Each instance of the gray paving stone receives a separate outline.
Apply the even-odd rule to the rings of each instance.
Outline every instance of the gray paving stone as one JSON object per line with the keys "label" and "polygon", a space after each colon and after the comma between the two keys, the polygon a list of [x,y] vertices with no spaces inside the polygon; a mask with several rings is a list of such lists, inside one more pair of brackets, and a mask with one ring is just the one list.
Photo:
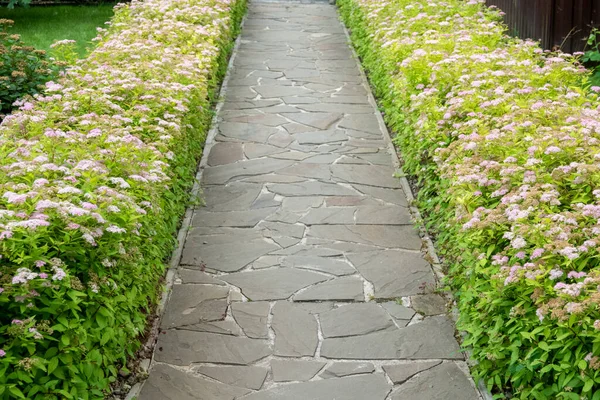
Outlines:
{"label": "gray paving stone", "polygon": [[272,192],[286,197],[297,196],[347,196],[356,195],[356,192],[343,186],[336,184],[313,181],[303,181],[305,182],[293,183],[267,184],[267,189]]}
{"label": "gray paving stone", "polygon": [[284,168],[293,164],[293,161],[272,159],[256,159],[254,160],[242,161],[232,164],[222,165],[213,167],[209,167],[204,170],[203,181],[206,185],[224,184],[235,178],[259,175],[275,172],[280,169]]}
{"label": "gray paving stone", "polygon": [[207,380],[196,375],[178,370],[171,366],[164,364],[155,364],[151,370],[149,379],[145,383],[139,398],[143,400],[232,400],[251,392],[250,390]]}
{"label": "gray paving stone", "polygon": [[309,230],[308,235],[317,238],[342,241],[346,242],[359,243],[387,248],[398,248],[416,250],[420,249],[422,242],[412,226],[365,225],[312,225]]}
{"label": "gray paving stone", "polygon": [[227,335],[240,336],[244,334],[241,329],[235,322],[226,320],[222,320],[220,321],[215,321],[201,322],[183,326],[183,329],[195,331],[200,332],[207,332],[220,334]]}
{"label": "gray paving stone", "polygon": [[426,316],[433,315],[445,314],[447,311],[447,300],[442,296],[438,294],[424,294],[424,295],[411,296],[411,307],[417,312],[421,314]]}
{"label": "gray paving stone", "polygon": [[259,360],[271,354],[267,341],[254,339],[209,333],[184,330],[168,330],[159,336],[155,357],[156,361],[177,365],[189,365],[193,363],[212,363],[242,365],[246,365]]}
{"label": "gray paving stone", "polygon": [[379,225],[377,224],[388,225],[404,225],[411,224],[412,221],[410,213],[406,207],[391,205],[386,206],[378,205],[369,205],[365,206],[361,206],[357,208],[356,217],[356,224],[372,224]]}
{"label": "gray paving stone", "polygon": [[270,310],[270,304],[267,302],[233,302],[231,306],[232,315],[247,336],[251,338],[260,338],[264,339],[268,338],[268,328],[267,323]]}
{"label": "gray paving stone", "polygon": [[344,225],[355,224],[355,218],[356,208],[350,207],[323,207],[319,208],[313,208],[298,221],[308,226],[315,225],[327,225],[331,224]]}
{"label": "gray paving stone", "polygon": [[401,189],[391,189],[372,186],[354,184],[353,187],[360,192],[365,194],[392,204],[395,204],[406,207],[409,206],[404,193]]}
{"label": "gray paving stone", "polygon": [[238,122],[222,122],[219,126],[219,131],[220,135],[216,138],[219,140],[232,140],[265,143],[269,136],[279,131],[274,127],[268,127],[263,125]]}
{"label": "gray paving stone", "polygon": [[333,364],[320,374],[320,377],[327,379],[332,378],[336,378],[353,375],[362,374],[368,374],[374,372],[375,368],[372,363],[362,362],[335,362]]}
{"label": "gray paving stone", "polygon": [[329,281],[317,284],[293,296],[294,301],[364,301],[364,287],[363,280],[356,276],[346,276],[344,277],[336,278]]}
{"label": "gray paving stone", "polygon": [[419,400],[442,399],[451,399],[478,400],[479,396],[466,375],[456,364],[449,362],[445,362],[440,365],[423,372],[401,386],[392,393],[391,400]]}
{"label": "gray paving stone", "polygon": [[320,314],[321,329],[325,338],[363,335],[393,327],[393,323],[388,314],[382,308],[379,304],[370,302],[363,304],[352,304],[341,306],[330,311]]}
{"label": "gray paving stone", "polygon": [[323,367],[327,363],[317,361],[295,360],[271,360],[271,367],[273,375],[273,380],[276,382],[303,381],[307,381],[314,377]]}
{"label": "gray paving stone", "polygon": [[275,333],[275,339],[274,354],[280,356],[291,357],[314,356],[318,342],[318,338],[317,334],[318,330],[317,323],[314,317],[305,310],[292,303],[281,301],[276,303],[273,309],[273,316],[272,327]]}
{"label": "gray paving stone", "polygon": [[378,359],[382,360],[403,359],[463,359],[462,354],[454,336],[454,326],[447,317],[431,317],[419,323],[400,329],[387,330],[364,335],[332,338],[325,338],[321,350],[321,355],[326,358],[341,359]]}
{"label": "gray paving stone", "polygon": [[346,262],[340,259],[329,257],[305,256],[291,255],[293,256],[288,256],[282,259],[281,265],[288,267],[310,269],[327,273],[339,276],[354,274],[356,270]]}
{"label": "gray paving stone", "polygon": [[331,174],[329,165],[313,163],[304,162],[288,167],[282,169],[278,171],[279,174],[286,175],[303,176],[301,177],[318,179],[322,181],[330,180]]}
{"label": "gray paving stone", "polygon": [[318,207],[324,202],[324,197],[320,196],[309,196],[305,197],[294,197],[284,198],[282,202],[282,209],[292,211],[303,211],[314,207]]}
{"label": "gray paving stone", "polygon": [[235,143],[217,142],[211,149],[209,154],[207,163],[211,166],[227,164],[233,163],[237,161],[242,160],[244,157],[242,145],[239,143]]}
{"label": "gray paving stone", "polygon": [[225,234],[206,235],[196,234],[195,229],[191,230],[185,243],[182,255],[181,264],[191,266],[226,272],[234,272],[241,269],[261,256],[269,253],[280,248],[275,244],[267,242],[259,232],[246,229],[238,229],[232,228]]}
{"label": "gray paving stone", "polygon": [[179,277],[184,284],[194,283],[197,284],[204,284],[219,285],[223,286],[227,284],[222,281],[217,279],[210,275],[204,272],[197,270],[183,268],[179,268],[178,273]]}
{"label": "gray paving stone", "polygon": [[413,376],[420,372],[427,370],[437,365],[441,364],[442,360],[436,360],[434,361],[413,361],[400,364],[390,365],[383,365],[383,369],[394,384],[399,384],[403,383]]}
{"label": "gray paving stone", "polygon": [[279,153],[286,151],[278,147],[266,144],[254,143],[246,143],[244,146],[244,152],[246,156],[250,159],[252,159],[271,155]]}
{"label": "gray paving stone", "polygon": [[283,223],[279,222],[267,221],[263,221],[260,225],[261,228],[265,228],[267,232],[265,234],[266,237],[271,237],[286,236],[296,238],[301,238],[304,236],[305,226],[297,224]]}
{"label": "gray paving stone", "polygon": [[223,383],[235,386],[256,390],[261,388],[266,378],[268,371],[268,369],[264,367],[254,366],[199,366],[194,369],[194,371]]}
{"label": "gray paving stone", "polygon": [[276,211],[279,207],[270,207],[266,208],[260,208],[251,210],[239,211],[214,212],[206,211],[201,209],[196,211],[192,220],[192,226],[213,227],[236,227],[238,228],[253,227],[261,221],[265,219]]}
{"label": "gray paving stone", "polygon": [[[348,137],[343,130],[337,129],[330,129],[328,130],[312,131],[297,133],[294,136],[299,144],[310,145],[317,145],[336,142],[339,142],[348,140]],[[318,108],[322,105],[317,105]]]}
{"label": "gray paving stone", "polygon": [[287,268],[273,269],[236,273],[225,276],[223,280],[241,289],[243,294],[253,301],[264,300],[279,300],[286,299],[299,290],[310,285],[327,280],[328,276],[304,270]]}
{"label": "gray paving stone", "polygon": [[295,122],[310,126],[321,130],[328,129],[332,126],[338,121],[342,118],[342,114],[336,113],[306,112],[308,113],[289,113],[283,114],[285,117]]}
{"label": "gray paving stone", "polygon": [[203,187],[202,198],[205,203],[205,207],[199,207],[200,210],[213,211],[235,211],[248,210],[256,200],[260,194],[262,189],[262,185],[242,182],[234,182],[228,185]]}
{"label": "gray paving stone", "polygon": [[420,253],[397,250],[387,250],[383,251],[377,251],[348,254],[347,257],[357,270],[370,282],[374,285],[374,296],[378,299],[390,299],[422,293],[425,285],[435,285],[435,280],[430,265],[422,257]]}
{"label": "gray paving stone", "polygon": [[205,321],[213,321],[225,319],[224,318],[227,307],[226,299],[230,290],[226,287],[189,284],[174,285],[174,286],[161,323],[162,328],[167,329],[177,327],[183,327]]}
{"label": "gray paving stone", "polygon": [[393,177],[394,171],[392,167],[388,166],[364,165],[347,165],[335,164],[331,166],[331,170],[334,177],[347,182],[367,185],[385,188],[401,188],[401,184],[400,180]]}
{"label": "gray paving stone", "polygon": [[387,310],[387,311],[393,318],[401,320],[409,320],[415,315],[415,311],[402,305],[395,301],[389,301],[384,303],[380,303],[381,306]]}
{"label": "gray paving stone", "polygon": [[352,400],[384,400],[390,391],[391,387],[382,374],[372,374],[370,375],[359,375],[333,379],[328,379],[277,386],[271,389],[254,393],[244,397],[243,400],[316,400],[331,400],[335,399]]}

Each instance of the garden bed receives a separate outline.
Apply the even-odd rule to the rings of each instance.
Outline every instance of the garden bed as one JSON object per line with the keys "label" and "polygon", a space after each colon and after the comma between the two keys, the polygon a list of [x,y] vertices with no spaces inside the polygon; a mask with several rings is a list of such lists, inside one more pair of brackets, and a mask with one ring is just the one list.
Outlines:
{"label": "garden bed", "polygon": [[0,398],[55,399],[103,399],[118,374],[127,374],[127,360],[139,348],[148,314],[161,293],[159,283],[165,271],[164,261],[173,248],[176,230],[188,201],[194,174],[210,119],[212,104],[245,8],[244,0],[146,0],[118,6],[108,30],[99,31],[98,46],[87,58],[75,64],[59,82],[48,82],[45,94],[24,102],[19,110],[6,117],[0,128],[0,310]]}
{"label": "garden bed", "polygon": [[419,188],[418,202],[448,270],[447,285],[455,292],[460,313],[458,328],[466,332],[465,346],[473,348],[475,377],[482,378],[497,398],[512,396],[524,399],[600,399],[600,275],[598,247],[600,243],[600,176],[597,164],[600,157],[600,118],[598,94],[600,87],[588,87],[589,74],[571,55],[544,53],[535,42],[512,39],[506,36],[498,10],[486,8],[477,1],[447,0],[441,3],[422,0],[338,0],[341,12],[389,124],[402,151],[405,172],[416,178]]}

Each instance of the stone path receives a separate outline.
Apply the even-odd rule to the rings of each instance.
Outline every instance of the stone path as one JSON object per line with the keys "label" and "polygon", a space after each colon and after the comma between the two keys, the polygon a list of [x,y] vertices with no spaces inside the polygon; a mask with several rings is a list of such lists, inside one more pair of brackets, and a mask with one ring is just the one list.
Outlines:
{"label": "stone path", "polygon": [[251,5],[231,75],[214,143],[210,149],[201,184],[207,206],[196,209],[184,248],[176,282],[165,312],[149,378],[144,387],[140,399],[269,400],[346,400],[479,399],[456,341],[452,322],[446,317],[444,300],[431,292],[435,279],[430,265],[421,257],[421,240],[413,226],[400,181],[394,177],[393,158],[333,5],[255,2]]}

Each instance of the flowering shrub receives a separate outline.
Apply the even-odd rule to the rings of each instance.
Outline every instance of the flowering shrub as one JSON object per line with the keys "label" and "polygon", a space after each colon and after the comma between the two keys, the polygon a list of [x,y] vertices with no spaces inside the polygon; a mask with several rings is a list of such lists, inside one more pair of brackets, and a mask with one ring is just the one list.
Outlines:
{"label": "flowering shrub", "polygon": [[13,107],[13,103],[24,96],[38,93],[46,82],[57,77],[60,64],[50,63],[45,52],[23,44],[18,34],[10,34],[8,28],[13,25],[13,20],[0,19],[0,114],[8,113]]}
{"label": "flowering shrub", "polygon": [[71,399],[102,398],[129,355],[134,353],[145,330],[146,316],[160,291],[159,283],[165,268],[163,261],[173,248],[175,232],[187,202],[202,143],[211,118],[210,107],[244,10],[244,0],[135,0],[128,5],[119,5],[110,28],[99,32],[97,49],[86,59],[71,67],[60,81],[47,83],[45,93],[4,119],[0,134],[0,398]]}
{"label": "flowering shrub", "polygon": [[600,399],[600,99],[600,87],[588,87],[588,74],[572,55],[544,53],[535,42],[507,38],[497,9],[487,8],[475,0],[339,0],[342,14],[363,62],[403,154],[405,171],[417,177],[420,186],[419,203],[430,229],[434,230],[449,271],[448,284],[455,290],[460,311],[459,328],[468,334],[464,344],[473,347],[474,371],[500,399],[509,389],[514,397],[525,399]]}

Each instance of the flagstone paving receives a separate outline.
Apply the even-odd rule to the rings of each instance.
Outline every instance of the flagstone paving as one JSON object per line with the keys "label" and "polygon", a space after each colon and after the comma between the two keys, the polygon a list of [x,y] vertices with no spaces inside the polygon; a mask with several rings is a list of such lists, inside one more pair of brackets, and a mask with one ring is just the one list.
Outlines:
{"label": "flagstone paving", "polygon": [[304,3],[253,2],[250,6],[219,118],[218,132],[209,151],[201,183],[206,206],[195,208],[171,296],[165,311],[150,373],[140,396],[141,400],[184,399],[229,400],[388,400],[479,399],[455,337],[455,327],[446,314],[445,300],[432,292],[435,281],[433,270],[421,255],[422,242],[412,222],[407,201],[395,172],[385,132],[369,99],[368,91],[333,5]]}

